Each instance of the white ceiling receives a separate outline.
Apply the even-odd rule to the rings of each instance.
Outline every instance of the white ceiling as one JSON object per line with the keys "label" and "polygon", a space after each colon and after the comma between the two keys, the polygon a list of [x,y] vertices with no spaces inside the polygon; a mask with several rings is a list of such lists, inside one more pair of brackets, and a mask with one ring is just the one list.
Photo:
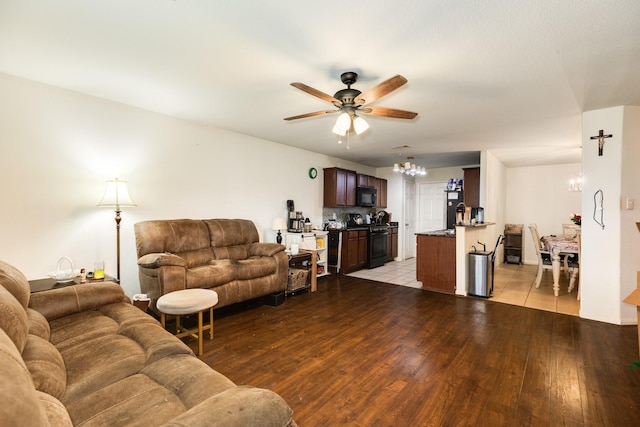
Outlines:
{"label": "white ceiling", "polygon": [[[305,1],[295,0],[245,1],[175,0],[1,0],[0,5],[0,71],[87,94],[376,167],[387,166],[412,154],[418,163],[429,167],[477,164],[477,150],[490,149],[507,167],[580,162],[581,112],[620,105],[640,105],[640,2],[636,0],[553,0],[523,1],[505,0]],[[289,85],[297,80],[331,95],[344,87],[339,78],[343,71],[357,71],[361,77],[354,87],[362,91],[399,73],[410,83],[372,104],[418,112],[419,116],[413,121],[366,116],[371,130],[340,145],[331,131],[336,115],[285,122],[282,118],[333,107]],[[407,144],[409,149],[392,149]]]}

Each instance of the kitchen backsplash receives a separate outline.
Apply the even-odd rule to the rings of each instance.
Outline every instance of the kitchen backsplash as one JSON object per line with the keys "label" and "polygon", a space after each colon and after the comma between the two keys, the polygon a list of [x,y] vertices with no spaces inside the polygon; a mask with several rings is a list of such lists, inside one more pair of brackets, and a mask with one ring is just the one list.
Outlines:
{"label": "kitchen backsplash", "polygon": [[346,222],[348,221],[350,213],[357,213],[362,215],[364,217],[367,213],[373,217],[377,212],[384,209],[379,209],[363,207],[323,207],[323,224],[334,218],[334,213],[337,221]]}

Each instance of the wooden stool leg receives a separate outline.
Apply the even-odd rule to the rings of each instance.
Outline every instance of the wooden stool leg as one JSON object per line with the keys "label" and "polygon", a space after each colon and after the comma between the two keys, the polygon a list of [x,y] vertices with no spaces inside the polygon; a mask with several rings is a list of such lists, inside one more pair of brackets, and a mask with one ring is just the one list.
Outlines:
{"label": "wooden stool leg", "polygon": [[199,311],[198,314],[198,355],[201,356],[203,352],[203,311]]}
{"label": "wooden stool leg", "polygon": [[180,320],[180,315],[176,315],[176,335],[180,333],[182,329],[182,328]]}
{"label": "wooden stool leg", "polygon": [[164,330],[165,328],[166,330],[166,318],[164,313],[162,311],[161,313],[161,324]]}
{"label": "wooden stool leg", "polygon": [[210,340],[213,340],[213,334],[214,336],[213,327],[213,307],[212,307],[208,310],[210,310],[210,319],[209,326]]}

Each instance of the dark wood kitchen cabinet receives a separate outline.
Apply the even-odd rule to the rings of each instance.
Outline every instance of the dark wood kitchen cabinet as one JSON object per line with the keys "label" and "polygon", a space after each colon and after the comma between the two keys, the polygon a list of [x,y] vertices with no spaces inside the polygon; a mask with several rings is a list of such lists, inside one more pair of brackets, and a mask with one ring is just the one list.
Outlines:
{"label": "dark wood kitchen cabinet", "polygon": [[368,230],[349,230],[343,231],[342,244],[341,273],[346,274],[362,269],[367,266],[368,252]]}
{"label": "dark wood kitchen cabinet", "polygon": [[464,203],[468,207],[480,207],[480,167],[475,167],[473,168],[463,168],[464,173],[463,188]]}
{"label": "dark wood kitchen cabinet", "polygon": [[388,183],[386,179],[379,179],[378,195],[377,199],[377,203],[378,207],[382,208],[386,208],[387,206],[387,185]]}
{"label": "dark wood kitchen cabinet", "polygon": [[387,262],[393,261],[398,255],[398,227],[389,227],[388,242],[387,248],[388,248]]}
{"label": "dark wood kitchen cabinet", "polygon": [[324,168],[324,207],[339,207],[356,206],[356,172],[339,168]]}
{"label": "dark wood kitchen cabinet", "polygon": [[451,294],[455,294],[456,284],[456,237],[417,234],[416,279],[422,283],[422,289],[429,290]]}

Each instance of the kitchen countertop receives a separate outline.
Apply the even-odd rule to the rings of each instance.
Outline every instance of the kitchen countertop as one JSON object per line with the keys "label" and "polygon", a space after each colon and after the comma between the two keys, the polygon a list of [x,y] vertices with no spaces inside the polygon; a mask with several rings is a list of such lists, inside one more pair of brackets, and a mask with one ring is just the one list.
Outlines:
{"label": "kitchen countertop", "polygon": [[[414,234],[419,235],[437,237],[456,237],[455,230],[448,230],[444,229],[442,230],[438,230],[423,232],[418,232]],[[489,225],[493,225],[496,223],[489,222],[478,224],[472,224],[458,225],[455,227],[472,228],[481,228],[485,227]]]}
{"label": "kitchen countertop", "polygon": [[455,238],[456,236],[454,231],[450,230],[442,229],[444,230],[437,230],[431,231],[414,233],[417,235],[436,237],[450,237]]}

